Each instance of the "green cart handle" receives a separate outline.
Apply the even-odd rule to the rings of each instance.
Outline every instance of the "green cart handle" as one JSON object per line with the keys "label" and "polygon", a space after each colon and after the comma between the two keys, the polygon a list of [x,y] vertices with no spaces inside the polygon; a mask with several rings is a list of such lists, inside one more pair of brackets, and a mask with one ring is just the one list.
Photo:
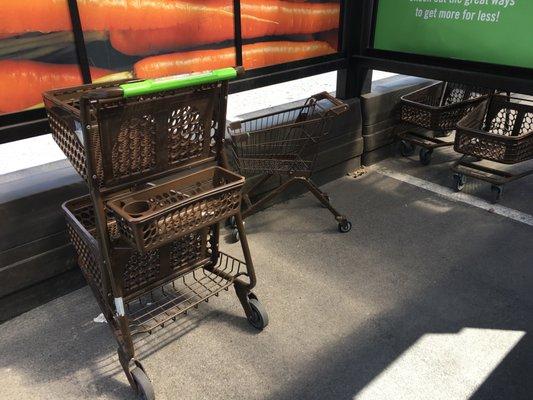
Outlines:
{"label": "green cart handle", "polygon": [[128,98],[160,92],[162,91],[173,90],[217,82],[233,79],[244,74],[244,67],[229,67],[211,71],[173,76],[154,79],[150,79],[121,84],[117,87],[102,89],[97,89],[89,92],[84,96],[93,99],[101,99],[121,97]]}

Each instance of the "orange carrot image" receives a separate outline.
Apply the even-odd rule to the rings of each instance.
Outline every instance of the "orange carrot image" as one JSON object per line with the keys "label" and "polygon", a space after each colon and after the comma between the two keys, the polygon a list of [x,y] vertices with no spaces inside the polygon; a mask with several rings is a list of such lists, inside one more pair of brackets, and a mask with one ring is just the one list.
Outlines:
{"label": "orange carrot image", "polygon": [[[234,24],[233,17],[225,18],[198,18],[191,23],[179,23],[175,26],[169,28],[137,30],[118,30],[110,32],[110,41],[113,48],[127,55],[145,55],[157,53],[164,50],[169,51],[178,50],[185,47],[190,47],[229,40],[234,38]],[[246,22],[246,31],[243,30],[243,38],[249,38],[260,37],[269,35],[276,23],[258,18],[242,15],[241,20]]]}
{"label": "orange carrot image", "polygon": [[[43,92],[49,90],[64,87],[74,86],[82,84],[82,76],[78,65],[71,65],[51,64],[33,61],[23,60],[2,60],[0,63],[0,87],[2,87],[4,95],[0,97],[0,113],[7,113],[19,111],[32,106],[41,102]],[[93,79],[98,78],[111,73],[111,71],[98,68],[91,68],[91,74]]]}
{"label": "orange carrot image", "polygon": [[[340,12],[340,3],[293,3],[285,1],[275,0],[241,0],[241,12],[245,14],[277,22],[270,35],[281,35],[315,33],[328,30],[338,28]],[[248,28],[245,26],[253,22],[242,20],[243,32]]]}
{"label": "orange carrot image", "polygon": [[[221,8],[211,7],[200,1],[151,0],[77,0],[81,20],[84,30],[116,30],[145,29],[149,23],[151,29],[165,28],[175,26],[177,22],[187,24],[199,17],[213,20],[219,18],[233,19],[233,13]],[[67,0],[32,0],[30,5],[25,1],[0,0],[2,12],[2,22],[0,26],[0,33],[20,33],[32,31],[48,32],[70,30],[71,26],[67,4]]]}
{"label": "orange carrot image", "polygon": [[[134,65],[134,73],[139,78],[152,78],[213,69],[235,65],[235,52],[234,47],[214,50],[201,50],[188,52],[167,54],[145,58]],[[243,65],[245,69],[251,69],[330,54],[336,51],[326,43],[317,41],[305,42],[276,41],[243,45]]]}
{"label": "orange carrot image", "polygon": [[[291,3],[286,1],[270,0],[264,2],[256,0],[241,0],[242,38],[249,39],[277,35],[309,34],[338,28],[339,20],[339,3]],[[232,18],[216,18],[212,19],[200,17],[194,21],[179,24],[169,28],[120,31],[111,31],[110,36],[111,45],[117,50],[128,55],[145,55],[157,53],[163,51],[174,51],[181,48],[201,45],[233,39],[234,35],[234,27]],[[232,2],[222,1],[207,3],[213,7],[223,8],[232,14]]]}

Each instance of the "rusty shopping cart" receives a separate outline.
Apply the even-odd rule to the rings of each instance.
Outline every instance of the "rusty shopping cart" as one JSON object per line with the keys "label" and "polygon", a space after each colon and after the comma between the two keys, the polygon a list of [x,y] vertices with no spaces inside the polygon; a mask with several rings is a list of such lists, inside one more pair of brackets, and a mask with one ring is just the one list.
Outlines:
{"label": "rusty shopping cart", "polygon": [[[84,86],[47,92],[44,98],[54,139],[89,186],[90,195],[66,202],[63,207],[71,240],[77,253],[79,265],[118,343],[119,360],[132,387],[141,398],[151,400],[155,398],[153,386],[135,352],[136,339],[165,327],[182,314],[233,286],[249,321],[256,329],[263,329],[268,323],[268,315],[252,291],[257,282],[241,216],[241,192],[245,178],[228,170],[222,146],[224,134],[228,80],[236,76],[237,69],[227,68],[222,70],[176,78]],[[241,238],[244,262],[219,250],[219,222],[233,216]]]}
{"label": "rusty shopping cart", "polygon": [[[453,141],[441,138],[456,130],[456,123],[481,102],[488,97],[491,92],[487,89],[454,83],[440,82],[415,91],[402,97],[399,108],[399,123],[397,129],[397,135],[400,140],[400,153],[405,157],[413,155],[417,145],[421,148],[419,152],[419,158],[422,165],[430,165],[434,149],[444,147],[453,146]],[[418,132],[411,128],[421,128],[434,133],[432,137],[422,132]]]}
{"label": "rusty shopping cart", "polygon": [[491,186],[492,201],[497,202],[503,194],[503,188],[505,184],[522,178],[533,173],[533,168],[515,172],[496,167],[486,165],[486,160],[501,165],[515,165],[533,159],[533,101],[500,94],[485,100],[459,122],[455,139],[455,150],[464,156],[451,167],[454,172],[454,189],[459,192],[465,187],[467,176],[488,182]]}
{"label": "rusty shopping cart", "polygon": [[[301,183],[333,214],[338,224],[338,230],[344,233],[351,231],[352,224],[331,205],[328,195],[320,190],[310,179],[315,165],[322,137],[329,131],[332,121],[348,109],[347,104],[324,92],[308,98],[304,105],[277,112],[271,113],[254,118],[233,122],[228,126],[229,140],[237,170],[241,174],[248,177],[258,176],[258,182],[243,191],[243,219],[258,211],[269,201],[296,183]],[[260,186],[275,176],[288,178],[279,186],[253,203],[250,199],[250,193]],[[233,234],[235,239],[239,240],[239,231],[234,227]],[[234,226],[234,219],[229,222]]]}

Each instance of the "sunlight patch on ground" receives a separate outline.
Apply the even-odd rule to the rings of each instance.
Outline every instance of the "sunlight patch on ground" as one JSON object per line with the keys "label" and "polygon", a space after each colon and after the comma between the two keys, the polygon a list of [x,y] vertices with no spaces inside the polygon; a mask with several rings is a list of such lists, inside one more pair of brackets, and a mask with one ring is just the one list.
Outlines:
{"label": "sunlight patch on ground", "polygon": [[525,332],[469,328],[464,328],[459,333],[445,334],[425,334],[352,399],[357,400],[378,400],[382,399],[411,400],[429,399],[436,400],[466,400],[475,392],[525,334]]}

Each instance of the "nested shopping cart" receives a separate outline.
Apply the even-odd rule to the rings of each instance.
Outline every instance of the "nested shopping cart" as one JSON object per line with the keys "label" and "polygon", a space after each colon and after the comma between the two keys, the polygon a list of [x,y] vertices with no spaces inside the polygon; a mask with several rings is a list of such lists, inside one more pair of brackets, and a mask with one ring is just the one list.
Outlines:
{"label": "nested shopping cart", "polygon": [[[233,286],[249,321],[256,329],[263,329],[268,323],[267,313],[252,291],[257,282],[240,212],[244,178],[228,170],[223,151],[223,146],[228,80],[236,76],[238,70],[229,68],[208,73],[168,79],[140,81],[85,86],[48,92],[43,96],[54,138],[78,172],[88,183],[90,195],[66,202],[63,207],[71,240],[77,253],[79,265],[118,343],[119,360],[131,385],[142,399],[154,400],[154,389],[135,352],[136,339],[165,327],[182,314]],[[241,239],[244,261],[239,260],[219,250],[219,222],[234,216]]]}
{"label": "nested shopping cart", "polygon": [[[453,141],[442,138],[455,130],[457,122],[489,96],[491,92],[487,89],[449,82],[439,82],[416,91],[402,97],[399,107],[399,123],[397,127],[397,135],[400,140],[400,153],[405,157],[413,155],[417,145],[421,148],[419,152],[419,159],[422,165],[430,165],[434,149],[453,145]],[[432,131],[433,135],[429,136],[423,132],[418,132],[411,128],[421,128],[428,131]]]}
{"label": "nested shopping cart", "polygon": [[518,172],[514,172],[498,167],[488,166],[486,160],[503,165],[514,165],[533,159],[533,101],[499,94],[485,100],[459,122],[455,139],[455,150],[464,156],[451,166],[454,172],[454,187],[456,191],[460,191],[464,188],[467,176],[491,183],[492,202],[496,202],[501,198],[505,184],[522,178],[533,173],[533,169],[528,169]]}
{"label": "nested shopping cart", "polygon": [[[320,190],[316,184],[310,179],[312,174],[322,138],[329,130],[334,119],[346,111],[348,107],[345,103],[335,98],[326,92],[308,98],[304,105],[244,120],[232,122],[228,127],[229,141],[237,171],[247,177],[259,176],[257,182],[243,191],[243,219],[258,211],[269,201],[296,183],[301,183],[334,215],[340,231],[347,234],[353,225],[331,205],[328,195]],[[288,178],[279,186],[253,203],[249,194],[275,176]],[[239,239],[239,230],[234,227],[233,233],[235,240]],[[229,220],[234,226],[234,219]]]}

